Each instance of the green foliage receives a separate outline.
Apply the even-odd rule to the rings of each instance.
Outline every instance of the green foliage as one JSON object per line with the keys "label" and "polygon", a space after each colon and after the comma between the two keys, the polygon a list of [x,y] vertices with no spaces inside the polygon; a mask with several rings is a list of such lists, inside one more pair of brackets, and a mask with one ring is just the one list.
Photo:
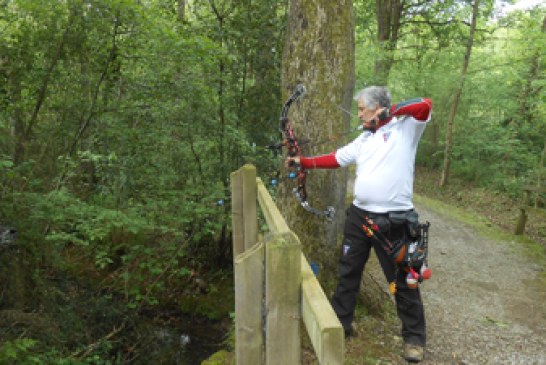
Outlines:
{"label": "green foliage", "polygon": [[[17,227],[25,272],[31,284],[26,290],[32,309],[57,303],[59,293],[51,289],[46,275],[70,276],[89,284],[92,290],[133,309],[172,303],[178,289],[193,293],[192,280],[231,260],[230,239],[229,173],[247,162],[255,163],[264,182],[275,175],[281,160],[272,158],[265,146],[279,138],[277,128],[280,99],[280,69],[288,5],[287,1],[187,1],[185,19],[179,19],[175,2],[159,0],[140,1],[49,1],[11,0],[0,2],[0,219]],[[478,185],[493,187],[516,196],[523,181],[533,175],[546,135],[544,100],[544,48],[541,11],[518,12],[496,20],[488,18],[493,1],[485,1],[476,44],[456,120],[453,154],[453,173]],[[395,100],[429,95],[434,101],[433,119],[419,150],[418,163],[440,168],[443,157],[445,126],[459,74],[467,33],[468,3],[453,1],[427,2],[408,1],[389,79]],[[374,64],[383,51],[378,44],[373,0],[355,1],[357,49],[356,53],[357,89],[374,81]],[[62,352],[43,350],[35,340],[6,340],[0,351],[0,361],[15,358],[18,363],[106,363],[108,345],[80,362],[63,357]],[[217,318],[228,309],[216,307],[223,289],[210,283],[204,303],[197,294],[181,306]]]}
{"label": "green foliage", "polygon": [[[57,308],[66,318],[86,315],[71,307],[69,290],[58,287],[67,279],[79,290],[90,290],[103,298],[115,300],[132,310],[165,305],[177,305],[181,297],[192,295],[191,303],[181,307],[216,319],[228,313],[233,300],[217,306],[223,288],[207,281],[205,287],[194,288],[195,280],[231,260],[230,239],[229,173],[247,161],[256,163],[261,170],[271,171],[271,158],[262,150],[277,133],[282,36],[287,3],[279,1],[237,2],[217,8],[226,13],[216,15],[208,2],[187,5],[187,18],[181,22],[173,4],[162,1],[73,1],[49,3],[21,0],[11,0],[0,3],[0,218],[18,228],[24,280],[1,278],[10,287],[20,287],[21,302],[32,308]],[[83,345],[87,338],[67,334],[72,330],[92,337],[86,323],[71,320],[64,330],[71,346]],[[36,355],[46,364],[48,357],[62,359],[60,355],[30,346],[20,349],[17,356],[21,364]],[[89,356],[89,363],[108,357],[107,352]],[[199,298],[201,290],[213,298],[203,304]]]}
{"label": "green foliage", "polygon": [[[544,46],[543,13],[539,9],[511,13],[504,17],[495,19],[491,18],[493,2],[486,2],[482,4],[479,30],[475,41],[467,77],[455,120],[451,172],[475,184],[517,196],[525,180],[534,174],[545,142],[546,122],[543,100],[544,74],[539,71],[544,69]],[[420,96],[430,96],[434,103],[432,120],[420,145],[417,158],[418,164],[435,168],[442,168],[445,144],[445,131],[455,89],[460,82],[460,75],[467,35],[467,26],[461,22],[469,16],[469,5],[460,2],[447,1],[418,6],[408,1],[402,24],[389,83],[395,101]],[[360,23],[357,27],[357,86],[369,84],[378,50],[374,37],[375,13],[364,13],[365,6],[373,7],[372,1],[360,0],[362,8],[356,10]]]}
{"label": "green foliage", "polygon": [[36,348],[39,343],[32,339],[25,338],[12,341],[5,341],[0,347],[0,364],[41,365],[110,365],[116,363],[109,360],[104,360],[104,358],[97,354],[93,354],[83,359],[76,359],[64,356],[56,350],[42,351]]}
{"label": "green foliage", "polygon": [[[29,339],[21,339],[13,342],[9,341],[5,342],[0,348],[0,363],[13,363],[17,361],[21,361],[23,356],[28,356],[29,349],[33,347],[36,343],[36,341]],[[22,362],[32,363],[32,359],[26,359]]]}

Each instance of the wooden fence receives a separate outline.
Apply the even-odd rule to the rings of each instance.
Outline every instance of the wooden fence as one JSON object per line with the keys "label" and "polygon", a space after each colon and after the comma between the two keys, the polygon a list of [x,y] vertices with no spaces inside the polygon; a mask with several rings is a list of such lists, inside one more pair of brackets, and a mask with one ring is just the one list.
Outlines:
{"label": "wooden fence", "polygon": [[[290,230],[260,178],[256,178],[256,168],[251,165],[246,165],[231,174],[233,242],[235,287],[236,345],[235,343],[236,361],[237,365],[288,365],[301,364],[300,318],[304,324],[320,364],[343,365],[344,347],[344,333],[340,323],[301,250],[299,238]],[[257,219],[257,201],[265,220],[269,231],[265,235],[259,234]]]}

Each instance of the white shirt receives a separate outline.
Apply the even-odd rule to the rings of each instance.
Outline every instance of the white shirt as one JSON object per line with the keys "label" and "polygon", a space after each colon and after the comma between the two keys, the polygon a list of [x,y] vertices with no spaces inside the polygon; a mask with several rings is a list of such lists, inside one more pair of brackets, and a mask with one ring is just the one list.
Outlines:
{"label": "white shirt", "polygon": [[364,132],[352,142],[336,151],[335,157],[340,166],[346,166],[356,162],[356,177],[354,187],[354,196],[353,205],[370,212],[383,213],[390,211],[400,211],[414,209],[412,204],[415,157],[419,141],[430,118],[430,113],[426,121],[418,121],[411,116],[403,116],[395,117],[388,123],[380,128],[374,133],[368,131]]}

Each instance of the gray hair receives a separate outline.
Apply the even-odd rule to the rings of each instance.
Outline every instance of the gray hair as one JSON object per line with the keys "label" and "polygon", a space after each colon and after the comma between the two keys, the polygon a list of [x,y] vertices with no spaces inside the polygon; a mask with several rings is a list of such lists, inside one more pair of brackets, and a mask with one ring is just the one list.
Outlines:
{"label": "gray hair", "polygon": [[390,109],[392,100],[392,97],[387,87],[379,86],[370,86],[361,90],[355,95],[354,100],[362,100],[364,104],[367,109],[374,109],[379,106],[380,107],[384,107]]}

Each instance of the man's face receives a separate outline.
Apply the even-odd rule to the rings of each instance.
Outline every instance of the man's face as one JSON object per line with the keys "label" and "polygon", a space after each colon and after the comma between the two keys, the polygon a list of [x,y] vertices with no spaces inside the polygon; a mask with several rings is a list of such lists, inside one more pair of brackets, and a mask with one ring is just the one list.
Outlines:
{"label": "man's face", "polygon": [[369,109],[364,106],[364,103],[362,99],[358,99],[358,116],[362,123],[365,129],[374,127],[376,122],[374,117],[375,117],[379,107],[377,107],[374,109]]}

